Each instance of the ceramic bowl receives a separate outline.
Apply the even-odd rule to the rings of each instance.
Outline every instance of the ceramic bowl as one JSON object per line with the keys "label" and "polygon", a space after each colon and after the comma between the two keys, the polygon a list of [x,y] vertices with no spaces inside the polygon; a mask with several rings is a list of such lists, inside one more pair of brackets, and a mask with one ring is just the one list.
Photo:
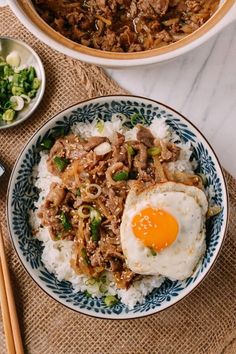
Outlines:
{"label": "ceramic bowl", "polygon": [[[135,96],[108,96],[93,99],[79,103],[59,113],[39,129],[28,142],[20,154],[11,175],[8,191],[7,216],[10,233],[15,249],[23,265],[35,282],[49,295],[63,305],[80,313],[102,318],[124,319],[141,317],[159,312],[171,306],[186,296],[202,281],[213,265],[220,250],[225,236],[228,216],[228,200],[226,186],[223,173],[217,157],[208,142],[198,130],[182,115],[165,105],[155,101]],[[65,132],[69,132],[71,126],[77,122],[90,122],[98,116],[105,121],[110,120],[113,113],[123,113],[128,117],[136,112],[143,116],[148,126],[154,119],[164,118],[171,131],[175,132],[182,143],[191,143],[192,149],[192,158],[197,160],[196,173],[202,173],[206,176],[208,189],[210,188],[212,195],[212,202],[222,207],[222,211],[207,222],[207,230],[206,234],[207,248],[203,259],[191,277],[183,281],[174,281],[166,280],[159,288],[155,289],[146,298],[145,303],[136,305],[133,310],[129,310],[126,306],[120,303],[111,308],[106,306],[102,299],[94,298],[89,298],[82,292],[74,292],[71,284],[67,281],[60,281],[43,266],[41,259],[42,243],[33,237],[28,222],[28,215],[38,197],[38,192],[34,185],[32,174],[32,168],[40,161],[39,148],[43,138],[51,132],[63,128]]]}
{"label": "ceramic bowl", "polygon": [[86,47],[72,41],[58,33],[45,23],[37,13],[33,5],[31,0],[0,0],[0,2],[7,3],[18,18],[28,29],[31,32],[42,41],[53,48],[65,54],[80,60],[105,67],[123,68],[147,65],[163,62],[177,57],[199,46],[221,30],[236,18],[236,7],[235,0],[221,0],[219,8],[211,18],[202,26],[196,31],[182,39],[170,45],[151,50],[134,53],[122,53],[108,52]]}
{"label": "ceramic bowl", "polygon": [[0,122],[0,129],[11,128],[26,120],[35,110],[38,106],[41,101],[44,94],[45,88],[45,83],[46,81],[44,68],[41,60],[36,52],[29,46],[25,43],[17,39],[8,37],[0,37],[0,55],[4,58],[13,51],[17,51],[19,53],[21,60],[20,66],[25,66],[23,65],[32,66],[36,69],[37,76],[41,82],[41,84],[37,92],[36,97],[32,99],[28,106],[23,109],[22,111],[18,112],[16,119],[10,123],[8,123],[2,120]]}

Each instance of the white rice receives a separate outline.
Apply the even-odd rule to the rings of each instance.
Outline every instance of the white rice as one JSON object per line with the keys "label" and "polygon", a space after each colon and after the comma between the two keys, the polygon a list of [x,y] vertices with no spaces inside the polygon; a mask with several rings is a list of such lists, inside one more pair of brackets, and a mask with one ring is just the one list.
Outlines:
{"label": "white rice", "polygon": [[[123,123],[125,122],[126,117],[122,114],[115,114],[110,121],[105,122],[95,119],[91,124],[83,123],[77,123],[71,127],[72,132],[83,137],[88,138],[92,136],[99,136],[108,137],[113,142],[116,132],[121,133],[125,135],[126,140],[135,140],[138,129],[135,127],[129,130],[123,127]],[[170,139],[171,135],[166,124],[164,118],[154,120],[149,127],[155,137],[161,139]]]}
{"label": "white rice", "polygon": [[[40,163],[34,169],[35,185],[40,191],[38,201],[35,203],[36,211],[30,213],[30,222],[34,230],[38,230],[36,236],[44,245],[42,256],[42,261],[49,272],[54,273],[59,281],[66,280],[71,282],[75,291],[86,291],[94,297],[99,297],[104,296],[104,292],[110,295],[118,295],[122,302],[131,309],[138,303],[144,303],[146,295],[150,293],[153,289],[159,287],[165,279],[161,276],[146,276],[140,281],[135,281],[128,290],[117,289],[113,281],[109,272],[106,273],[106,279],[101,283],[94,283],[88,280],[86,276],[76,274],[72,268],[70,262],[72,257],[73,241],[53,241],[50,236],[48,229],[40,224],[40,220],[37,215],[38,209],[49,192],[51,183],[54,182],[60,182],[60,178],[53,175],[47,170],[47,154],[42,152]],[[126,140],[135,139],[137,132],[137,127],[128,131],[123,128],[122,124],[125,117],[122,115],[115,115],[110,122],[98,124],[98,120],[94,120],[91,124],[82,123],[78,123],[72,127],[72,132],[84,137],[97,136],[106,136],[112,141],[117,131],[125,135]],[[169,164],[171,169],[176,169],[180,171],[193,172],[193,167],[189,161],[191,153],[190,144],[181,145],[182,150],[180,160]],[[152,134],[157,138],[171,140],[177,138],[171,134],[163,118],[153,121],[150,127]]]}

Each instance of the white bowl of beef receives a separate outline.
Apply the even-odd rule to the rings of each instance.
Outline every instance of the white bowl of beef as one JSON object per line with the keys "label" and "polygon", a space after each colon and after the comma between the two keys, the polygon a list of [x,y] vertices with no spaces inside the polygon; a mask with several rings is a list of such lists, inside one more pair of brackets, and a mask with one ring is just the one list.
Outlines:
{"label": "white bowl of beef", "polygon": [[160,0],[154,1],[134,0],[130,1],[118,0],[108,1],[102,0],[76,1],[62,1],[56,2],[45,0],[35,0],[31,1],[21,0],[5,0],[22,23],[36,36],[48,45],[69,56],[90,63],[106,67],[118,67],[123,68],[153,64],[170,60],[195,48],[203,43],[230,23],[236,18],[236,6],[234,0],[198,0],[194,1],[176,0]]}

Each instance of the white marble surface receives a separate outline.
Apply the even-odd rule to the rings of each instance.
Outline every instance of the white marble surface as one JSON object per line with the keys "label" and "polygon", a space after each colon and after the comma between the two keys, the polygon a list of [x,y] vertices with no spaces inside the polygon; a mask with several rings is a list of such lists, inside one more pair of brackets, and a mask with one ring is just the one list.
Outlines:
{"label": "white marble surface", "polygon": [[167,104],[183,114],[188,118],[199,128],[209,141],[215,150],[223,166],[236,178],[236,21],[212,39],[202,46],[191,52],[170,62],[160,64],[154,67],[137,69],[116,70],[110,69],[107,71],[120,85],[134,94],[152,98]]}

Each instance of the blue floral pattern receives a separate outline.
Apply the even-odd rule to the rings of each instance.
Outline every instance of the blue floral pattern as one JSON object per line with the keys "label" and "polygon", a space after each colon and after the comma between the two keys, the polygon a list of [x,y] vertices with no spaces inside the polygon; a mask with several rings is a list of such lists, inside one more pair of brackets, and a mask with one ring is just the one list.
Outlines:
{"label": "blue floral pattern", "polygon": [[[193,287],[200,275],[208,270],[211,264],[217,248],[222,240],[224,222],[226,217],[225,213],[226,197],[224,193],[223,182],[221,171],[213,154],[205,141],[193,127],[181,116],[162,105],[149,100],[130,97],[117,97],[102,99],[96,99],[72,108],[66,113],[60,114],[40,130],[25,149],[21,158],[18,162],[12,178],[8,204],[8,218],[11,210],[10,227],[15,246],[29,273],[33,273],[37,276],[39,285],[47,289],[46,291],[57,299],[73,309],[93,315],[105,317],[119,318],[122,314],[123,318],[152,313],[169,305],[184,296],[189,287]],[[72,125],[78,122],[91,122],[96,118],[110,120],[114,113],[121,113],[129,117],[136,113],[142,119],[142,123],[150,125],[153,119],[164,117],[167,124],[178,137],[179,141],[184,143],[190,142],[193,149],[191,158],[197,161],[196,173],[204,173],[207,179],[207,184],[213,191],[212,201],[222,207],[222,212],[207,222],[207,249],[203,261],[192,277],[184,281],[174,281],[166,280],[159,288],[155,289],[146,297],[146,301],[142,304],[137,304],[132,311],[120,302],[111,308],[107,307],[102,299],[89,297],[86,293],[74,291],[70,282],[57,280],[54,274],[49,273],[40,260],[43,248],[42,243],[33,237],[31,231],[29,223],[29,211],[33,209],[38,196],[32,176],[33,168],[40,160],[40,145],[43,139],[51,134],[68,133]],[[131,128],[131,121],[127,121],[126,125]]]}

